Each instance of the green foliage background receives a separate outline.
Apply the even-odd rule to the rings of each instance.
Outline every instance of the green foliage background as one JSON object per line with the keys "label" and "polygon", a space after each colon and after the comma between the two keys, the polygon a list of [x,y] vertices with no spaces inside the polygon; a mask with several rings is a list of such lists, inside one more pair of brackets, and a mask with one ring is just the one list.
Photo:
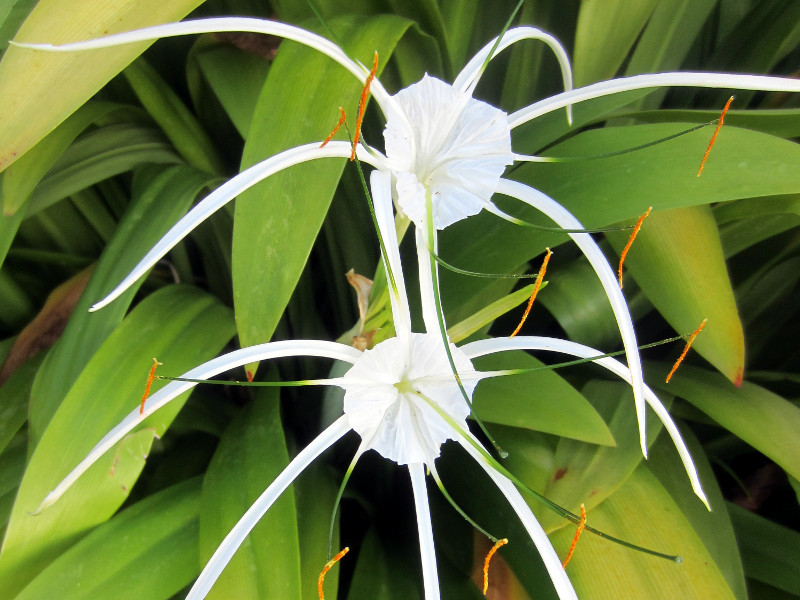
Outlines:
{"label": "green foliage background", "polygon": [[[325,139],[343,106],[354,115],[361,86],[329,59],[296,44],[250,35],[207,35],[70,55],[43,55],[5,45],[7,40],[60,43],[182,18],[229,15],[276,18],[336,37],[350,55],[368,64],[378,49],[384,86],[393,93],[427,73],[451,81],[471,55],[501,30],[515,3],[510,0],[313,0],[331,32],[324,31],[309,2],[240,0],[116,1],[11,0],[0,6],[0,335],[0,467],[0,598],[181,598],[225,533],[288,461],[340,408],[340,395],[299,388],[253,394],[243,388],[202,387],[148,419],[43,515],[30,515],[48,492],[139,399],[154,355],[173,376],[232,347],[288,338],[336,339],[357,321],[356,301],[343,273],[380,274],[378,249],[356,173],[343,159],[296,167],[249,190],[175,248],[148,278],[97,314],[87,312],[198,199],[241,169],[294,145]],[[476,394],[476,410],[511,456],[505,464],[526,483],[572,511],[585,502],[592,525],[633,542],[684,557],[677,565],[584,536],[568,571],[580,598],[686,598],[787,599],[800,597],[800,483],[800,364],[797,292],[800,266],[800,96],[739,92],[701,179],[695,176],[711,128],[620,156],[517,167],[510,175],[550,194],[592,228],[632,221],[651,204],[654,208],[628,260],[625,289],[642,344],[689,331],[710,318],[687,364],[669,384],[660,383],[681,348],[674,346],[645,351],[647,379],[680,419],[714,510],[710,513],[694,498],[674,449],[650,414],[651,459],[641,460],[630,390],[589,365],[482,383]],[[526,0],[516,21],[554,33],[569,50],[578,86],[621,75],[682,69],[795,75],[800,67],[800,4],[791,0]],[[525,271],[548,246],[556,250],[527,331],[565,337],[611,351],[621,346],[616,325],[599,282],[565,235],[517,228],[483,213],[445,231],[440,252],[447,262],[476,271]],[[313,598],[327,551],[327,529],[336,490],[358,440],[348,437],[298,480],[254,531],[211,592],[217,598]],[[405,471],[368,454],[347,487],[336,541],[354,550],[326,579],[326,598],[408,599],[422,596],[415,523]],[[716,118],[731,91],[678,89],[623,94],[578,105],[571,128],[559,111],[514,131],[515,151],[586,158],[644,144]],[[509,571],[495,593],[499,599],[554,596],[535,550],[502,497],[462,453],[446,447],[440,468],[449,491],[478,523],[513,542],[501,552]],[[475,95],[510,112],[561,90],[557,64],[541,44],[525,41],[493,60]],[[480,597],[470,578],[484,544],[432,488],[435,538],[444,598]],[[508,279],[491,283],[444,272],[442,286],[447,321],[454,324],[513,291]],[[290,379],[328,376],[331,365],[303,359],[260,368],[257,376]],[[565,555],[574,529],[534,505],[558,552]],[[363,127],[366,139],[380,147],[382,117],[371,107]],[[518,317],[515,312],[483,326],[479,334],[507,335]],[[603,246],[613,263],[628,236],[607,233]],[[539,365],[530,355],[509,355],[490,367]],[[525,220],[546,221],[500,198],[497,202]]]}

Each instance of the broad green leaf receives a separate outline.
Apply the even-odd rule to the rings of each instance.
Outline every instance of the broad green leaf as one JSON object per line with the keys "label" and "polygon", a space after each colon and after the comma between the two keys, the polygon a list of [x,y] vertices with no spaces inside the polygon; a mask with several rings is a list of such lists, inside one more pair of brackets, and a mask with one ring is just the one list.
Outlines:
{"label": "broad green leaf", "polygon": [[91,102],[80,107],[70,116],[3,173],[0,191],[3,203],[3,214],[7,216],[15,214],[24,204],[35,188],[48,171],[81,132],[97,119],[116,109],[119,105],[102,102]]}
{"label": "broad green leaf", "polygon": [[[800,408],[766,389],[746,381],[738,388],[718,374],[683,364],[667,385],[659,382],[659,386],[686,400],[715,420],[720,425],[775,462],[796,479],[800,475],[800,438],[796,435],[800,428]],[[653,368],[649,380],[652,385],[663,380],[663,375],[669,367],[665,365]]]}
{"label": "broad green leaf", "polygon": [[582,2],[575,35],[575,46],[573,64],[576,86],[581,86],[598,81],[613,78],[627,56],[657,4],[657,0],[606,0],[602,2]]}
{"label": "broad green leaf", "polygon": [[[5,132],[0,148],[0,170],[4,169],[25,153],[92,96],[107,82],[145,49],[150,43],[139,43],[114,48],[77,53],[42,53],[16,47],[9,48],[0,63],[0,97],[4,97],[4,109],[0,115],[0,131]],[[56,44],[90,39],[107,34],[131,30],[155,24],[179,20],[200,4],[203,0],[178,0],[166,3],[159,0],[123,0],[112,2],[105,0],[74,0],[67,11],[59,0],[41,0],[25,21],[15,37],[16,41]]]}
{"label": "broad green leaf", "polygon": [[[557,440],[552,463],[548,469],[546,482],[534,487],[535,479],[522,479],[551,500],[575,512],[583,502],[589,510],[601,503],[621,486],[643,459],[638,439],[638,425],[629,386],[620,382],[592,381],[583,388],[583,395],[592,399],[595,407],[605,418],[616,442],[616,447],[603,447],[564,438]],[[529,500],[530,505],[547,532],[569,524],[559,516],[547,510],[535,500]],[[653,413],[648,411],[648,440],[651,445],[663,426]],[[525,476],[526,466],[516,457],[518,453],[509,448],[512,456],[509,460],[513,473]]]}
{"label": "broad green leaf", "polygon": [[89,313],[88,308],[116,286],[146,252],[185,212],[201,189],[210,183],[209,176],[185,167],[177,166],[168,168],[154,167],[140,172],[134,179],[131,203],[112,240],[108,243],[78,304],[62,336],[50,352],[38,375],[32,392],[36,400],[29,413],[31,442],[34,447],[49,421],[70,387],[91,357],[122,319],[140,284],[136,284],[119,299],[99,312]]}
{"label": "broad green leaf", "polygon": [[[200,516],[200,559],[202,565],[209,559],[225,536],[252,504],[287,465],[289,460],[282,429],[277,390],[266,390],[256,395],[252,403],[241,411],[227,429],[204,478]],[[300,565],[296,510],[292,490],[287,490],[254,528],[220,576],[207,597],[216,599],[239,598],[300,598]]]}
{"label": "broad green leaf", "polygon": [[[739,384],[743,377],[745,352],[744,335],[724,257],[719,233],[710,206],[698,206],[652,213],[644,222],[641,230],[627,256],[624,267],[652,303],[679,334],[688,334],[695,330],[704,319],[708,319],[706,326],[695,340],[693,348],[731,381]],[[618,253],[622,251],[630,234],[624,231],[605,234]]]}
{"label": "broad green leaf", "polygon": [[[577,594],[583,600],[607,600],[625,598],[644,598],[655,600],[734,599],[734,595],[695,531],[667,492],[643,464],[636,469],[623,486],[600,505],[587,511],[587,523],[622,539],[667,553],[681,555],[681,564],[637,552],[586,533],[581,536],[567,571]],[[565,555],[574,534],[574,528],[566,527],[555,533],[551,538],[553,545]]]}
{"label": "broad green leaf", "polygon": [[[734,110],[737,104],[735,99],[732,108],[724,116],[724,125],[742,128],[751,129],[779,137],[790,139],[800,136],[800,110],[795,108],[754,110]],[[636,112],[628,115],[641,122],[658,123],[670,122],[691,123],[706,123],[714,120],[719,117],[722,106],[717,110],[659,110]],[[710,136],[712,129],[708,130]]]}
{"label": "broad green leaf", "polygon": [[[6,216],[0,213],[0,268],[4,262],[8,251],[15,237],[24,216],[24,211],[19,211],[11,216]],[[0,177],[2,180],[4,172]]]}
{"label": "broad green leaf", "polygon": [[87,133],[59,158],[31,195],[28,216],[51,205],[69,195],[115,175],[131,170],[137,166],[149,163],[173,164],[181,161],[160,131],[126,124],[113,124]]}
{"label": "broad green leaf", "polygon": [[260,92],[271,64],[263,57],[241,51],[230,46],[215,45],[194,52],[192,56],[196,59],[204,77],[216,95],[236,129],[243,138],[247,137]]}
{"label": "broad green leaf", "polygon": [[[138,404],[153,357],[157,357],[171,373],[180,373],[211,357],[230,339],[232,333],[231,312],[212,297],[190,286],[170,286],[150,295],[138,305],[97,351],[59,406],[31,457],[14,507],[0,558],[0,595],[8,596],[20,589],[54,558],[90,529],[110,517],[124,501],[142,468],[154,437],[162,435],[184,402],[178,399],[142,422],[143,427],[127,437],[98,461],[59,501],[38,515],[32,515],[45,497],[85,456],[110,428],[116,424]],[[159,380],[152,385],[154,389],[163,385]]]}
{"label": "broad green leaf", "polygon": [[127,67],[123,73],[133,90],[148,113],[160,127],[178,152],[190,165],[201,171],[217,175],[223,174],[225,171],[221,157],[216,152],[208,135],[183,102],[158,73],[144,58],[140,58]]}
{"label": "broad green leaf", "polygon": [[730,502],[727,506],[735,527],[740,551],[748,578],[757,580],[784,591],[800,595],[800,572],[796,569],[800,556],[800,533],[794,530],[770,521],[758,515],[748,511]]}
{"label": "broad green leaf", "polygon": [[0,387],[0,453],[4,450],[14,436],[23,426],[27,420],[30,393],[34,378],[44,358],[43,354],[28,360],[15,371]]}
{"label": "broad green leaf", "polygon": [[[320,462],[311,465],[293,485],[294,496],[297,508],[297,522],[299,545],[301,593],[299,598],[313,598],[317,592],[317,579],[322,568],[327,561],[328,545],[328,535],[332,513],[339,484],[326,464]],[[325,599],[336,600],[339,577],[339,569],[333,569],[325,576]],[[335,552],[339,547],[339,520],[337,519],[332,544]]]}
{"label": "broad green leaf", "polygon": [[542,368],[542,370],[524,374],[490,378],[481,382],[474,393],[474,409],[481,419],[487,422],[534,430],[606,446],[615,446],[615,439],[600,415],[587,400],[558,374],[546,368],[542,362],[523,352],[481,357],[474,361],[475,367],[482,371],[515,368]]}
{"label": "broad green leaf", "polygon": [[[320,228],[345,163],[342,159],[297,166],[270,178],[242,195],[236,203],[233,249],[233,283],[237,325],[242,346],[266,341],[271,337],[295,287]],[[329,58],[299,45],[284,42],[271,69],[254,115],[242,162],[244,167],[301,143],[324,139],[336,123],[338,106],[344,106],[353,120],[362,86],[355,79]],[[330,24],[351,57],[370,63],[376,48],[380,58],[379,69],[387,64],[394,46],[410,23],[397,17],[385,15],[367,19],[346,18],[333,20]]]}
{"label": "broad green leaf", "polygon": [[17,596],[17,600],[33,600],[50,597],[57,597],[63,600],[90,600],[102,598],[114,598],[118,600],[166,600],[190,582],[198,574],[197,557],[198,520],[200,482],[197,478],[180,483],[146,498],[129,507],[99,527],[55,560]]}
{"label": "broad green leaf", "polygon": [[8,46],[8,40],[12,39],[19,27],[37,3],[37,0],[6,0],[0,7],[0,57]]}
{"label": "broad green leaf", "polygon": [[418,563],[413,563],[396,548],[382,543],[375,529],[371,528],[367,532],[361,545],[349,591],[346,600],[403,600],[419,597],[415,579],[410,573],[417,573],[419,569]]}
{"label": "broad green leaf", "polygon": [[24,432],[20,431],[18,435],[5,447],[0,455],[0,537],[5,534],[5,529],[9,519],[17,491],[25,470],[27,445]]}
{"label": "broad green leaf", "polygon": [[661,435],[651,449],[647,466],[669,493],[696,532],[738,600],[746,600],[748,596],[742,564],[736,537],[726,505],[714,473],[702,447],[697,439],[688,428],[681,427],[681,433],[690,452],[712,509],[710,512],[693,492],[682,463],[672,447],[672,443],[667,435]]}

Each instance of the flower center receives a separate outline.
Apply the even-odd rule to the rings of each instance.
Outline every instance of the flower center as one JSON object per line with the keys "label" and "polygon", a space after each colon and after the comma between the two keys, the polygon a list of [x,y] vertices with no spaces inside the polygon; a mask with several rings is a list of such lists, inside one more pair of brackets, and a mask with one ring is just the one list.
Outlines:
{"label": "flower center", "polygon": [[[351,427],[360,435],[367,449],[374,449],[385,457],[400,464],[427,463],[439,456],[441,443],[456,436],[454,426],[466,429],[466,419],[470,411],[455,380],[441,339],[438,334],[421,334],[411,333],[406,348],[399,338],[391,338],[366,351],[344,377],[342,386],[345,390],[344,411],[349,418]],[[475,373],[471,363],[457,347],[451,344],[451,352],[459,373],[463,376]],[[463,384],[470,399],[477,382],[475,378],[467,377]]]}

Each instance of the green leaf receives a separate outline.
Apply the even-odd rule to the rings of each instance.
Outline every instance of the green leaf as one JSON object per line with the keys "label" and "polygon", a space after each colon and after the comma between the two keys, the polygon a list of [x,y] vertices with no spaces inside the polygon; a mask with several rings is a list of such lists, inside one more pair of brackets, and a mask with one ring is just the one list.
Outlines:
{"label": "green leaf", "polygon": [[[225,536],[252,504],[289,463],[280,416],[277,390],[261,390],[253,402],[240,412],[225,432],[204,479],[200,520],[200,561],[207,561]],[[215,583],[207,598],[299,598],[301,589],[297,521],[293,492],[288,489],[254,528]]]}
{"label": "green leaf", "polygon": [[559,375],[546,367],[543,363],[522,351],[482,357],[474,361],[475,366],[483,371],[513,368],[542,368],[542,370],[524,374],[490,378],[481,382],[474,393],[474,409],[483,421],[544,432],[592,443],[608,446],[615,445],[614,437],[599,414],[585,398]]}
{"label": "green leaf", "polygon": [[697,439],[688,428],[678,426],[690,452],[712,509],[710,513],[694,493],[686,475],[685,469],[668,436],[662,434],[652,448],[647,463],[650,472],[654,474],[680,508],[683,514],[695,530],[738,600],[746,600],[748,596],[742,564],[732,523],[714,473],[702,447]]}
{"label": "green leaf", "polygon": [[122,319],[140,284],[136,283],[119,299],[99,312],[89,313],[88,308],[116,286],[146,252],[185,212],[201,189],[210,183],[209,176],[186,167],[177,166],[167,168],[155,167],[141,171],[134,179],[132,201],[113,238],[107,245],[81,298],[60,339],[49,353],[36,379],[32,393],[36,399],[29,413],[32,447],[37,443],[50,419],[71,386],[90,358]]}
{"label": "green leaf", "polygon": [[[19,158],[92,96],[107,82],[145,49],[148,42],[86,52],[64,53],[43,53],[10,46],[0,63],[0,92],[5,108],[0,115],[0,130],[5,133],[0,147],[0,172]],[[25,21],[15,37],[17,41],[55,44],[85,40],[111,33],[121,32],[180,19],[200,4],[203,0],[178,0],[166,3],[159,0],[122,0],[114,2],[103,0],[74,0],[67,11],[59,0],[41,0]]]}
{"label": "green leaf", "polygon": [[[237,325],[242,346],[269,340],[292,294],[323,221],[345,163],[343,159],[298,166],[274,176],[240,196],[236,204],[233,246],[233,282]],[[325,138],[337,120],[337,107],[345,106],[352,123],[362,87],[354,78],[326,56],[297,44],[284,42],[271,68],[254,115],[242,161],[244,167],[298,144]],[[366,19],[344,18],[331,21],[330,26],[343,41],[349,55],[370,64],[375,49],[380,55],[379,69],[386,64],[397,41],[411,22],[389,15]]]}
{"label": "green leaf", "polygon": [[2,198],[4,215],[14,215],[25,203],[40,181],[80,133],[97,119],[117,109],[119,105],[102,102],[90,102],[80,107],[70,116],[3,173],[0,194]]}
{"label": "green leaf", "polygon": [[23,426],[27,420],[28,414],[28,406],[32,384],[38,369],[43,361],[43,354],[28,360],[17,369],[0,387],[0,453],[4,450],[14,436]]}
{"label": "green leaf", "polygon": [[[676,331],[684,335],[692,332],[707,318],[707,325],[694,341],[693,348],[731,381],[735,383],[741,382],[744,369],[744,335],[724,257],[719,233],[710,206],[698,206],[652,213],[645,221],[624,263],[625,268],[635,279],[642,291]],[[629,233],[624,231],[605,234],[619,254],[629,238]]]}
{"label": "green leaf", "polygon": [[[771,459],[796,479],[800,475],[800,440],[796,434],[800,429],[800,408],[770,391],[746,381],[738,388],[720,375],[687,365],[682,365],[668,384],[657,385],[686,400],[715,420],[719,424]],[[649,378],[651,385],[663,380],[668,365],[655,366]]]}
{"label": "green leaf", "polygon": [[158,73],[144,58],[140,58],[127,67],[123,73],[133,90],[148,113],[162,129],[180,155],[192,166],[201,171],[221,176],[225,171],[221,158],[216,152],[209,137],[200,124],[177,95],[167,84]]}
{"label": "green leaf", "polygon": [[31,195],[27,215],[31,215],[78,191],[118,174],[131,170],[137,166],[149,163],[173,164],[181,161],[159,131],[134,125],[114,124],[87,133],[59,158]]}
{"label": "green leaf", "polygon": [[[567,570],[576,592],[582,600],[607,600],[623,598],[646,598],[651,600],[698,599],[733,599],[734,595],[695,531],[667,492],[643,464],[627,480],[625,484],[599,506],[587,511],[587,523],[620,538],[664,552],[678,554],[683,558],[680,564],[631,550],[586,533],[582,535]],[[550,539],[563,556],[569,546],[575,530],[571,526],[557,532]]]}
{"label": "green leaf", "polygon": [[757,580],[779,589],[800,596],[800,572],[796,569],[800,556],[800,534],[796,531],[768,520],[729,502],[727,506],[735,527],[740,550],[748,578]]}
{"label": "green leaf", "polygon": [[153,357],[158,357],[171,372],[181,372],[213,356],[232,336],[231,312],[215,299],[189,286],[170,286],[148,296],[107,339],[84,369],[54,415],[30,459],[12,514],[0,559],[0,595],[9,596],[21,588],[45,566],[91,528],[109,518],[125,499],[142,468],[154,437],[162,435],[182,405],[186,395],[143,421],[142,427],[101,458],[56,504],[36,516],[32,515],[46,495],[79,463],[108,430],[137,406]]}
{"label": "green leaf", "polygon": [[575,45],[573,65],[576,86],[580,86],[614,77],[626,57],[646,24],[657,3],[657,0],[606,0],[602,2],[582,2],[579,14],[575,37]]}
{"label": "green leaf", "polygon": [[197,548],[200,481],[196,478],[180,483],[146,498],[123,511],[99,527],[55,560],[15,598],[19,600],[33,600],[55,596],[65,600],[88,600],[100,598],[166,600],[185,586],[198,574]]}

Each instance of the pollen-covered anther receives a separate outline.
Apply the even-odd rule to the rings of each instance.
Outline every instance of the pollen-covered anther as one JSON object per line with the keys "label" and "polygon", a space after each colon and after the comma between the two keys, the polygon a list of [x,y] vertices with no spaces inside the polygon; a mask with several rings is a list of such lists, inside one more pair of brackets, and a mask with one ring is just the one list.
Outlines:
{"label": "pollen-covered anther", "polygon": [[373,66],[366,80],[361,93],[356,123],[350,160],[351,161],[355,160],[357,145],[359,141],[366,103],[369,96],[369,92],[370,86],[375,76],[378,66],[378,54],[376,50],[374,54]]}
{"label": "pollen-covered anther", "polygon": [[564,570],[572,557],[579,539],[586,525],[586,514],[585,505],[583,504],[580,505],[581,513],[580,521],[572,541],[567,555],[562,564]]}
{"label": "pollen-covered anther", "polygon": [[150,369],[146,383],[145,389],[143,395],[141,399],[140,408],[140,415],[143,414],[144,410],[145,403],[150,393],[151,386],[155,377],[155,373],[157,366],[162,365],[162,363],[158,362],[156,358],[153,358],[153,364]]}
{"label": "pollen-covered anther", "polygon": [[489,587],[489,568],[491,559],[500,548],[508,543],[508,538],[504,538],[497,541],[488,553],[484,561],[483,574],[483,594],[486,595]]}
{"label": "pollen-covered anther", "polygon": [[550,258],[553,253],[549,248],[546,248],[546,253],[542,264],[536,278],[533,291],[527,305],[522,318],[519,324],[509,337],[512,338],[518,334],[526,320],[529,314],[539,290]]}
{"label": "pollen-covered anther", "polygon": [[666,377],[665,383],[668,383],[675,372],[683,361],[698,334],[702,331],[708,319],[706,317],[695,331],[690,334],[688,338],[685,346],[681,354]]}
{"label": "pollen-covered anther", "polygon": [[321,148],[325,147],[331,140],[345,122],[346,120],[346,115],[344,110],[340,105],[339,109],[340,113],[340,117],[337,123],[333,129],[321,144],[320,147]]}
{"label": "pollen-covered anther", "polygon": [[697,173],[698,178],[701,174],[712,147],[723,124],[724,118],[735,96],[731,96],[728,100],[723,109],[718,120],[717,125],[703,157]]}
{"label": "pollen-covered anther", "polygon": [[318,592],[319,600],[324,600],[324,593],[323,591],[324,579],[328,571],[341,559],[349,552],[349,547],[346,547],[339,552],[329,561],[326,564],[323,568],[318,578]]}
{"label": "pollen-covered anther", "polygon": [[642,226],[643,221],[650,213],[652,209],[651,205],[644,214],[640,216],[635,225],[627,243],[622,251],[620,255],[620,260],[618,268],[618,280],[620,289],[623,289],[623,268],[624,262],[629,251]]}

